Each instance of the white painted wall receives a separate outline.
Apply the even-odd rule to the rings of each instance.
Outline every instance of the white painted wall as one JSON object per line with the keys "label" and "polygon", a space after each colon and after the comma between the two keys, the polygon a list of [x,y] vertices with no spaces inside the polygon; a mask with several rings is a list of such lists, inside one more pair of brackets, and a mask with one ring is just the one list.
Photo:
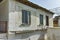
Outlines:
{"label": "white painted wall", "polygon": [[59,28],[60,26],[60,18],[59,16],[58,23]]}
{"label": "white painted wall", "polygon": [[0,2],[0,21],[8,21],[8,1],[7,0],[3,0],[1,4]]}

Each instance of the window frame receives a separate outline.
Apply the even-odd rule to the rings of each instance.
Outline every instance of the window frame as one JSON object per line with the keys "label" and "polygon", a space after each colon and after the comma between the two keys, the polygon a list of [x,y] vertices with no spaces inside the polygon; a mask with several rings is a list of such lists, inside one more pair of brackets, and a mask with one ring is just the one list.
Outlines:
{"label": "window frame", "polygon": [[[22,10],[22,23],[23,25],[30,25],[31,24],[31,11],[27,11],[27,10]],[[24,16],[26,16],[27,18],[24,17],[24,20],[23,20],[23,14],[24,14]],[[25,14],[23,13],[23,11],[27,12]],[[27,23],[26,23],[26,20],[27,20]],[[27,15],[25,15],[25,14],[27,14]],[[29,12],[29,13],[28,13]],[[24,22],[23,22],[24,21]]]}
{"label": "window frame", "polygon": [[39,20],[40,24],[38,25],[43,25],[44,23],[44,17],[41,13],[39,16]]}

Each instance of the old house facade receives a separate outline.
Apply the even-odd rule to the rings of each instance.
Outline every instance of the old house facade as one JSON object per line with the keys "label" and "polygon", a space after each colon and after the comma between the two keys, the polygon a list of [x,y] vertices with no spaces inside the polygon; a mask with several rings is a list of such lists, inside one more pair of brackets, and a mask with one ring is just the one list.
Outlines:
{"label": "old house facade", "polygon": [[[6,31],[6,32],[8,32],[8,38],[14,38],[14,37],[22,40],[22,39],[25,39],[26,40],[27,39],[27,40],[30,39],[30,40],[40,40],[44,35],[47,32],[45,30],[47,27],[53,27],[53,12],[50,11],[44,8],[37,5],[27,0],[4,0],[0,3],[1,6],[0,6],[0,24],[2,24],[3,25],[4,24],[4,26],[2,27],[2,29],[4,33]],[[3,29],[5,29],[5,31]],[[44,30],[41,30],[44,29]],[[4,27],[6,27],[4,28]],[[6,23],[5,23],[6,22]],[[0,25],[1,26],[1,25]],[[6,25],[6,26],[5,26]],[[1,27],[0,27],[1,28]]]}

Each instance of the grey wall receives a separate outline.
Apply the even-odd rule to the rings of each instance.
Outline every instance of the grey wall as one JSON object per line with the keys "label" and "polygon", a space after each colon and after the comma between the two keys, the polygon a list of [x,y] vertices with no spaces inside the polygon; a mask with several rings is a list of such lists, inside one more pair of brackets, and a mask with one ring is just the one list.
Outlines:
{"label": "grey wall", "polygon": [[1,3],[0,4],[0,21],[8,21],[8,1],[6,0],[2,0],[5,2]]}

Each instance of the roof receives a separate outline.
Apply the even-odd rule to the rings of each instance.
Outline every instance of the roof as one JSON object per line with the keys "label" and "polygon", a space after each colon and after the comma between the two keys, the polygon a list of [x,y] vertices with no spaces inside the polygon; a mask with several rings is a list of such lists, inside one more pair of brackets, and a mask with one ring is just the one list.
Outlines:
{"label": "roof", "polygon": [[60,14],[58,17],[57,15],[54,19],[54,21],[58,21],[59,17],[60,19]]}
{"label": "roof", "polygon": [[48,10],[47,9],[40,6],[29,1],[17,0],[15,1],[17,1],[24,4],[36,9],[41,9],[48,12],[52,14],[54,14],[52,11]]}
{"label": "roof", "polygon": [[56,18],[60,18],[60,14],[59,16],[54,17]]}

